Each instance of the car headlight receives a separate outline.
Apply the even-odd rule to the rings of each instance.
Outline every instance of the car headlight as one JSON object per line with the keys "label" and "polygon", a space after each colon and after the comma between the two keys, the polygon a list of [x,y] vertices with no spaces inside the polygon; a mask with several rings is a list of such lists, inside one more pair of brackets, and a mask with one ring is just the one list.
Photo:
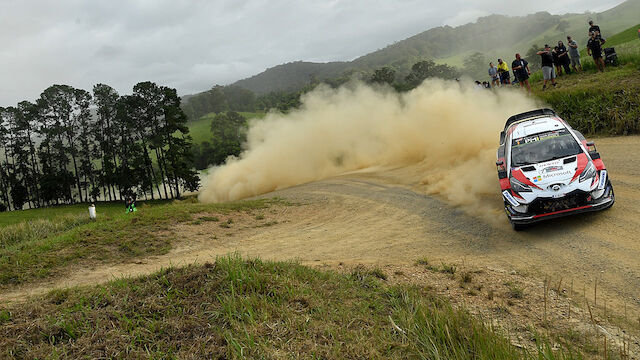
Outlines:
{"label": "car headlight", "polygon": [[588,179],[592,179],[596,174],[596,169],[592,162],[589,162],[589,163],[585,169],[579,177],[579,182],[582,182]]}
{"label": "car headlight", "polygon": [[511,188],[516,192],[532,192],[532,189],[527,185],[526,185],[514,178],[510,178],[510,180]]}

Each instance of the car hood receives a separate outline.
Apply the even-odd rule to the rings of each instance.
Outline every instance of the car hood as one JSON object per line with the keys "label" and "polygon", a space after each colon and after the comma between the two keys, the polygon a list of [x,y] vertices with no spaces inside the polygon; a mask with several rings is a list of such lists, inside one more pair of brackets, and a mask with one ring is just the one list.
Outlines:
{"label": "car hood", "polygon": [[587,165],[589,161],[586,155],[583,153],[577,155],[564,158],[516,168],[512,170],[512,176],[527,185],[544,190],[556,184],[568,185],[580,175]]}

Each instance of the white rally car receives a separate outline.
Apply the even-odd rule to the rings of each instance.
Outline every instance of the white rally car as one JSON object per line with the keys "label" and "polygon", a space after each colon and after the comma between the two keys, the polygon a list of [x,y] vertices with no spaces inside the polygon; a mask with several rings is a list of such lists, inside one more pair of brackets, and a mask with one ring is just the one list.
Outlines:
{"label": "white rally car", "polygon": [[604,164],[592,141],[588,143],[581,133],[573,129],[551,109],[541,109],[510,116],[500,136],[500,145],[497,152],[498,175],[507,216],[516,231],[527,224],[551,218],[589,211],[601,210],[611,207],[615,201],[614,193]]}

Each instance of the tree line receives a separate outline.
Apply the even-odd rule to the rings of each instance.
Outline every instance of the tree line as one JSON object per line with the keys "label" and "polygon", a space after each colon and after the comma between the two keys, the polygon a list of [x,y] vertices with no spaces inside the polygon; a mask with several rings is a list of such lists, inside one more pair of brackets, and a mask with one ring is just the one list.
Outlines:
{"label": "tree line", "polygon": [[134,86],[132,95],[119,95],[116,90],[104,83],[93,86],[93,93],[66,85],[54,85],[46,89],[35,102],[23,101],[14,106],[0,108],[0,210],[23,209],[25,205],[34,208],[51,205],[104,200],[114,201],[137,195],[152,199],[180,197],[182,191],[195,191],[199,186],[199,180],[192,161],[191,140],[187,126],[187,117],[180,107],[180,100],[175,89],[157,85],[152,82],[140,82]]}
{"label": "tree line", "polygon": [[229,156],[239,156],[242,151],[242,147],[246,140],[248,126],[247,119],[237,112],[229,111],[230,112],[216,114],[212,119],[210,127],[212,137],[210,141],[205,141],[200,144],[193,144],[192,151],[194,160],[195,168],[202,171],[212,165],[222,165]]}

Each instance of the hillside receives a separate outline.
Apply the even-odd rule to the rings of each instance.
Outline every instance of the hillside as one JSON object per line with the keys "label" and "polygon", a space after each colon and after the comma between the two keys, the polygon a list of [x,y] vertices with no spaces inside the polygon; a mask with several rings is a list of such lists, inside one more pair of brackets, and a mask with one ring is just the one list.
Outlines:
{"label": "hillside", "polygon": [[534,44],[540,45],[564,40],[567,34],[573,34],[577,41],[583,45],[586,41],[587,21],[593,18],[602,29],[605,36],[619,32],[637,23],[637,15],[640,11],[640,0],[629,0],[616,7],[600,13],[554,15],[544,12],[523,16],[492,15],[480,18],[476,22],[456,27],[446,26],[433,28],[404,40],[398,42],[349,62],[314,63],[306,62],[293,62],[276,66],[249,78],[238,81],[234,84],[261,94],[272,91],[288,91],[298,89],[314,78],[321,79],[335,78],[356,72],[368,72],[384,66],[393,66],[397,71],[399,76],[406,74],[411,65],[421,59],[430,58],[442,63],[461,67],[465,57],[475,52],[481,52],[489,58],[510,57],[516,52],[525,52]]}

